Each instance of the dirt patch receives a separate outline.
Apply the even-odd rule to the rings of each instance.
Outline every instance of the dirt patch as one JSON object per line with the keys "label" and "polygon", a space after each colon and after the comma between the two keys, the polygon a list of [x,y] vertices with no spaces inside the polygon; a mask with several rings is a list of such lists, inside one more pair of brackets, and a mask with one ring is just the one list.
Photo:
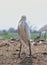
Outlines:
{"label": "dirt patch", "polygon": [[19,50],[20,45],[19,41],[17,41],[5,40],[1,41],[0,39],[0,65],[47,65],[47,45],[44,44],[36,45],[37,46],[31,45],[32,55],[31,59],[28,55],[29,53],[29,51],[27,47],[22,47],[21,58],[18,58]]}

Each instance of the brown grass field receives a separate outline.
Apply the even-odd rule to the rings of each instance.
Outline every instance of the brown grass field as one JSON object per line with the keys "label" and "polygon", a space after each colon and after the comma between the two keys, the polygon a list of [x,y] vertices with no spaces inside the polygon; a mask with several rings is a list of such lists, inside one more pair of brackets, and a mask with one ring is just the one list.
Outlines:
{"label": "brown grass field", "polygon": [[[22,48],[21,57],[22,58],[18,58],[19,49],[20,45],[19,41],[15,40],[14,41],[10,40],[6,40],[2,39],[0,41],[0,65],[47,65],[47,44],[44,43],[43,45],[43,43],[38,45],[31,45],[32,55],[32,61],[31,58],[28,56],[29,52],[28,48],[23,46]],[[31,62],[32,62],[32,63],[31,64]]]}

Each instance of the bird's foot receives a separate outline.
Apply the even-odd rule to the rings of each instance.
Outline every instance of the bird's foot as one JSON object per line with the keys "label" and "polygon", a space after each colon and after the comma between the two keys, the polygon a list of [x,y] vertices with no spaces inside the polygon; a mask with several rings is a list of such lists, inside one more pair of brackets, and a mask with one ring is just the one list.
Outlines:
{"label": "bird's foot", "polygon": [[30,55],[28,56],[32,58],[32,54],[28,54]]}
{"label": "bird's foot", "polygon": [[20,55],[18,55],[18,58],[20,58]]}

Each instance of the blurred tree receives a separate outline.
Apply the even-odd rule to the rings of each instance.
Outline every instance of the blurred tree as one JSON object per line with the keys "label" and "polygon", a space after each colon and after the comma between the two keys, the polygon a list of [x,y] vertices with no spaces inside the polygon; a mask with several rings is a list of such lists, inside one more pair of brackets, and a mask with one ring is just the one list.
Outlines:
{"label": "blurred tree", "polygon": [[16,33],[18,31],[13,28],[9,28],[8,33]]}
{"label": "blurred tree", "polygon": [[4,34],[8,34],[7,30],[3,29],[5,30],[2,30],[3,35]]}

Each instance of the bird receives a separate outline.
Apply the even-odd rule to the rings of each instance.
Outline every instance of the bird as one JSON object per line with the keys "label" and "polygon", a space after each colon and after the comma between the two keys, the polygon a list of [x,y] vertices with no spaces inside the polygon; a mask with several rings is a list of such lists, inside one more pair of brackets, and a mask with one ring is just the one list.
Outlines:
{"label": "bird", "polygon": [[22,15],[21,18],[18,23],[18,32],[20,39],[20,47],[19,56],[19,58],[21,54],[22,44],[21,39],[25,44],[25,45],[29,46],[29,57],[33,56],[32,55],[31,53],[31,49],[30,38],[30,29],[26,21],[26,19],[27,19],[25,15]]}

